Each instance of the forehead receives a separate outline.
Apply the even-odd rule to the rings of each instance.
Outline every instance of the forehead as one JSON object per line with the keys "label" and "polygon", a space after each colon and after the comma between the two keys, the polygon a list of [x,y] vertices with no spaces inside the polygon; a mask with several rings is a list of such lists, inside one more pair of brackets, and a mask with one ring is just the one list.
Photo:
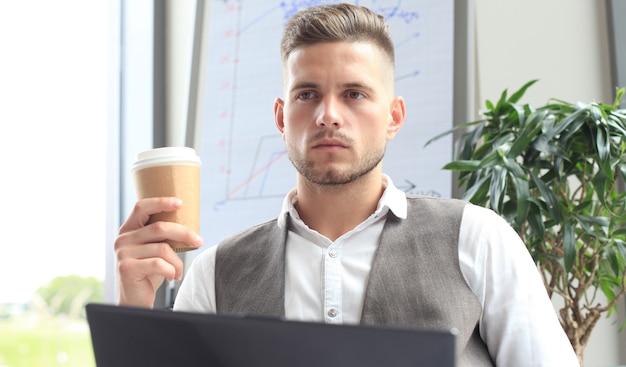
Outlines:
{"label": "forehead", "polygon": [[393,82],[393,66],[386,55],[380,48],[369,42],[323,42],[296,48],[288,57],[283,66],[283,73],[284,83],[288,84],[297,79],[321,77],[340,77],[359,76],[365,78],[370,78],[386,82]]}

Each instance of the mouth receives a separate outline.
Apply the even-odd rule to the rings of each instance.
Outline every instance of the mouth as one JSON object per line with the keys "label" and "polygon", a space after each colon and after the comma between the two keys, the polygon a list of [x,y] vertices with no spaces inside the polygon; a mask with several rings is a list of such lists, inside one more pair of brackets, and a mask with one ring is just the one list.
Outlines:
{"label": "mouth", "polygon": [[313,149],[322,150],[338,150],[347,148],[346,144],[338,140],[330,139],[323,139],[314,143],[312,147]]}

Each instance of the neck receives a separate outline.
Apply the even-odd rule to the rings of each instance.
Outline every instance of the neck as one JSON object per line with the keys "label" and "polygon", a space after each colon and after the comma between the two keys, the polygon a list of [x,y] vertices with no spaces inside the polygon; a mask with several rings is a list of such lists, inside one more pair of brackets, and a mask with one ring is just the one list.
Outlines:
{"label": "neck", "polygon": [[333,241],[354,228],[372,214],[376,208],[384,190],[382,183],[382,174],[377,171],[359,178],[359,179],[351,183],[342,185],[319,185],[311,183],[298,176],[297,193],[298,197],[296,208],[301,219],[310,227]]}

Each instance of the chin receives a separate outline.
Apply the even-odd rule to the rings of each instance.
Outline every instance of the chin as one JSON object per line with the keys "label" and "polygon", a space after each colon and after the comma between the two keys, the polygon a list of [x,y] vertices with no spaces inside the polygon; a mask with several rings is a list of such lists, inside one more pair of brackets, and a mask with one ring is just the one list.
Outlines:
{"label": "chin", "polygon": [[329,170],[323,173],[313,174],[304,177],[310,182],[318,185],[331,186],[336,186],[350,184],[356,181],[371,171],[371,170],[364,172],[351,171],[349,172],[339,172],[336,170]]}

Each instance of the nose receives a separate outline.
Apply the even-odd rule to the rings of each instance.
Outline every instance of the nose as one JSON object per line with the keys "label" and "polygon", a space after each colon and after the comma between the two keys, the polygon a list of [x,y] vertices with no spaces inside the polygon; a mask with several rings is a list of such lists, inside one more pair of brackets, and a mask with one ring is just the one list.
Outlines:
{"label": "nose", "polygon": [[329,95],[324,97],[321,102],[319,106],[317,115],[316,124],[318,128],[339,128],[343,126],[343,122],[341,118],[341,102],[337,100],[337,98]]}

